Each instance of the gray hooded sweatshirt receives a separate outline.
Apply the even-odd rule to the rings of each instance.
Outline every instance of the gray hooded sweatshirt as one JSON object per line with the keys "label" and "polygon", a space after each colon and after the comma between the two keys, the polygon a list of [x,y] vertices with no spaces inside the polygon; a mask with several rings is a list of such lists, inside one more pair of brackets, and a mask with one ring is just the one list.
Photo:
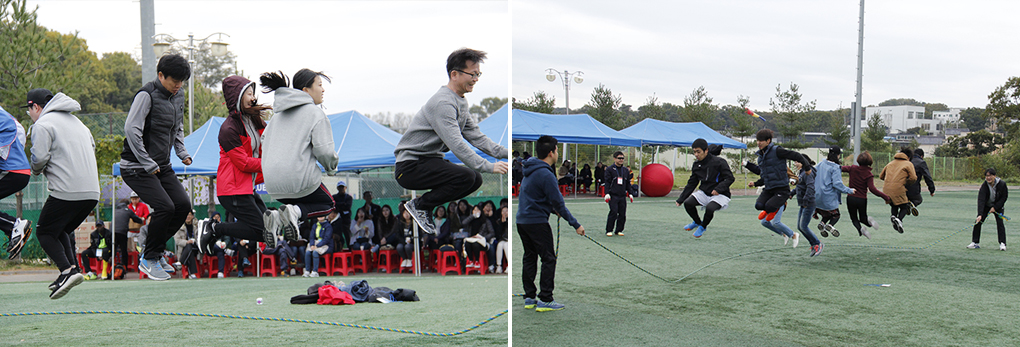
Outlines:
{"label": "gray hooded sweatshirt", "polygon": [[262,134],[262,167],[266,191],[276,199],[290,199],[306,197],[321,186],[322,171],[315,163],[319,162],[327,171],[335,170],[339,161],[335,152],[330,122],[322,110],[315,105],[310,95],[298,89],[283,87],[275,91],[273,109],[275,113]]}
{"label": "gray hooded sweatshirt", "polygon": [[411,160],[417,160],[422,157],[445,157],[445,152],[450,151],[467,166],[477,171],[491,172],[494,165],[477,154],[464,140],[492,157],[502,159],[508,158],[508,149],[494,142],[483,134],[470,116],[468,102],[446,86],[442,86],[416,114],[395,149],[396,162]]}
{"label": "gray hooded sweatshirt", "polygon": [[100,196],[94,141],[90,131],[78,118],[70,113],[81,110],[79,103],[62,93],[57,93],[44,107],[39,118],[29,129],[32,141],[31,154],[31,167],[34,174],[45,174],[52,197],[67,201],[98,200]]}

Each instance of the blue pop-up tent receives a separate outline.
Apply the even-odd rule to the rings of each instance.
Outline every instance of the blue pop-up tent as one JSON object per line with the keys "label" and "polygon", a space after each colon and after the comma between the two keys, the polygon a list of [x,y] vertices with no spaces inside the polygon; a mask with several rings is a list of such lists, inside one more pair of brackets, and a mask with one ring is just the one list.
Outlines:
{"label": "blue pop-up tent", "polygon": [[[504,105],[484,120],[478,123],[479,130],[494,142],[504,147],[508,147],[509,122],[508,118],[509,114],[509,110],[508,105]],[[472,146],[477,154],[488,161],[496,161],[497,159]],[[456,164],[463,164],[452,152],[448,152],[444,158]],[[468,143],[469,147],[472,144]]]}
{"label": "blue pop-up tent", "polygon": [[[219,162],[219,152],[218,137],[219,129],[226,118],[220,117],[213,117],[190,135],[185,137],[184,142],[185,146],[192,157],[192,165],[185,166],[173,151],[170,156],[172,168],[177,175],[208,175],[212,176],[216,175]],[[113,176],[120,176],[120,166],[117,162],[113,167]]]}
{"label": "blue pop-up tent", "polygon": [[541,135],[549,135],[554,137],[561,143],[586,144],[636,147],[640,147],[642,144],[640,139],[624,134],[605,125],[586,114],[558,115],[547,114],[514,109],[512,112],[514,121],[512,131],[513,140],[520,141],[536,141]]}
{"label": "blue pop-up tent", "polygon": [[747,148],[745,144],[722,135],[701,122],[677,123],[651,119],[645,119],[640,122],[622,130],[619,132],[641,139],[643,145],[679,146],[684,147],[691,146],[694,140],[701,138],[705,139],[708,143],[721,145],[725,148],[736,148],[743,149]]}
{"label": "blue pop-up tent", "polygon": [[360,170],[395,165],[395,157],[393,152],[401,137],[400,134],[380,124],[353,110],[328,116],[333,132],[335,151],[340,159],[337,171]]}

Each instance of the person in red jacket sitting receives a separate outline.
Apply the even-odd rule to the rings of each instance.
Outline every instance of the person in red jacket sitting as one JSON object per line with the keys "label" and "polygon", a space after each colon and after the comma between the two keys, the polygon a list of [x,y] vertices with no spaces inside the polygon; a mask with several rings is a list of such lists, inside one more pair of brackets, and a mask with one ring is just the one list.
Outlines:
{"label": "person in red jacket sitting", "polygon": [[265,105],[258,105],[254,92],[255,83],[243,77],[234,75],[223,79],[222,86],[225,103],[229,110],[229,115],[221,126],[218,137],[220,149],[220,158],[217,173],[217,196],[228,215],[236,219],[236,222],[217,223],[206,219],[199,222],[198,248],[204,253],[212,254],[211,243],[222,236],[230,236],[236,239],[240,239],[265,242],[270,249],[276,247],[276,236],[264,226],[263,214],[267,209],[262,199],[254,191],[255,184],[263,183],[261,159],[261,135],[267,124],[261,117],[261,111],[271,108]]}

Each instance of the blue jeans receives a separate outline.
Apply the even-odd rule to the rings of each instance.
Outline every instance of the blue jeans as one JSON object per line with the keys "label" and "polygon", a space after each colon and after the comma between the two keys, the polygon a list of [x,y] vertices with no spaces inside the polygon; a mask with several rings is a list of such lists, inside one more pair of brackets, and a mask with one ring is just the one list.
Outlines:
{"label": "blue jeans", "polygon": [[317,251],[311,250],[306,250],[305,255],[305,267],[306,271],[311,272],[318,272],[320,256]]}
{"label": "blue jeans", "polygon": [[816,245],[820,243],[816,236],[814,235],[809,226],[815,207],[816,206],[812,205],[807,206],[801,206],[798,217],[798,224],[797,222],[798,229],[807,239],[810,245]]}
{"label": "blue jeans", "polygon": [[793,237],[794,233],[790,228],[781,222],[782,215],[785,210],[785,206],[781,206],[777,211],[775,216],[771,222],[765,219],[761,219],[761,224],[768,229],[780,235],[784,235],[789,237]]}

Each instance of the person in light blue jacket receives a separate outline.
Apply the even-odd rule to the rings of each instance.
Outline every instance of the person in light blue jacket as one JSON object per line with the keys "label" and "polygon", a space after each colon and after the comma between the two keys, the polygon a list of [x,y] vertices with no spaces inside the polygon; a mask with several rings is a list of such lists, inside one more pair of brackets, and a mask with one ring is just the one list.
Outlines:
{"label": "person in light blue jacket", "polygon": [[815,197],[816,213],[821,216],[821,221],[818,226],[821,236],[826,237],[831,233],[835,237],[839,237],[839,232],[834,226],[840,218],[839,205],[841,205],[841,194],[852,194],[856,191],[843,184],[841,167],[839,163],[842,153],[840,146],[831,146],[828,153],[827,159],[816,165],[815,190]]}

